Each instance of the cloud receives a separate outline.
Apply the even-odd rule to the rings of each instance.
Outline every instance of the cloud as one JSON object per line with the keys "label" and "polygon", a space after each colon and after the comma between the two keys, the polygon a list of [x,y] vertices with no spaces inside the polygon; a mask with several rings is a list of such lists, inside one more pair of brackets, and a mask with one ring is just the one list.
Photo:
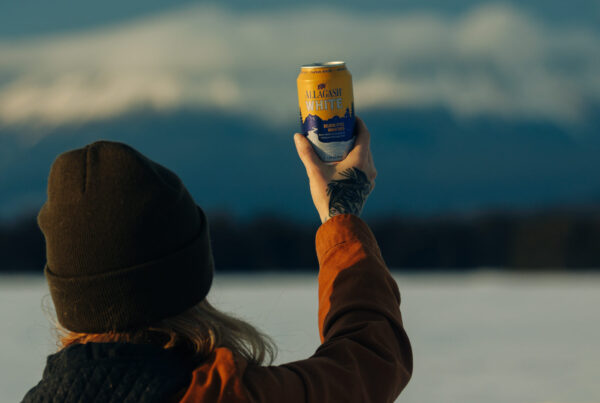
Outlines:
{"label": "cloud", "polygon": [[140,107],[150,107],[160,111],[182,108],[215,108],[258,115],[267,121],[278,122],[296,118],[295,79],[301,64],[318,60],[346,60],[354,77],[357,111],[368,108],[445,106],[458,116],[496,115],[508,118],[540,118],[568,124],[584,119],[587,104],[600,101],[600,35],[590,28],[549,26],[514,7],[491,4],[474,8],[464,15],[452,17],[425,12],[405,14],[363,15],[325,8],[314,8],[241,14],[214,6],[199,5],[168,13],[93,30],[0,43],[0,125],[27,125],[35,127],[52,127],[114,117]]}

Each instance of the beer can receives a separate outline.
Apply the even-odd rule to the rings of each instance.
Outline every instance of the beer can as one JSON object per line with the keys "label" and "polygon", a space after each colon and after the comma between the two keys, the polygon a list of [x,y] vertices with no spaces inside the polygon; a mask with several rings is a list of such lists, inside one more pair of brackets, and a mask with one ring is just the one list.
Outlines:
{"label": "beer can", "polygon": [[353,147],[355,139],[354,133],[355,119],[352,79],[344,61],[334,61],[325,63],[315,63],[301,66],[301,70],[297,80],[298,96],[300,111],[301,131],[309,139],[318,155],[324,162],[335,162],[343,160]]}

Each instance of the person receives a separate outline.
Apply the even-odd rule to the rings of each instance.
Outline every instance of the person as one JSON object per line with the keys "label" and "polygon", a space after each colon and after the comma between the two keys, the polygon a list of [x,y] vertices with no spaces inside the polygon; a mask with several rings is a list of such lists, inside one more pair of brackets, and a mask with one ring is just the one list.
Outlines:
{"label": "person", "polygon": [[38,222],[46,241],[47,263],[44,270],[56,312],[60,350],[48,357],[41,381],[24,396],[25,402],[393,402],[410,380],[412,369],[412,349],[402,323],[399,290],[385,264],[373,234],[359,216],[369,193],[373,190],[376,173],[370,149],[370,134],[363,122],[357,118],[356,145],[344,160],[336,164],[323,164],[305,137],[297,133],[294,138],[298,154],[306,169],[312,199],[322,222],[316,234],[316,250],[319,263],[318,286],[318,327],[322,344],[309,359],[271,366],[275,352],[273,341],[250,324],[219,311],[207,301],[214,269],[206,217],[175,174],[123,143],[101,141],[59,155],[50,169],[47,200],[39,212]]}

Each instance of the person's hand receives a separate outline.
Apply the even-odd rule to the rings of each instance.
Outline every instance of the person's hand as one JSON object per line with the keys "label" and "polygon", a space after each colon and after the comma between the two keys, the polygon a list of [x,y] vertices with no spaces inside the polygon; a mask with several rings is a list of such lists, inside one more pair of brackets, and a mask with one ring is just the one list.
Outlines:
{"label": "person's hand", "polygon": [[374,186],[375,182],[376,172],[370,148],[370,133],[361,119],[357,118],[355,128],[356,138],[354,147],[345,159],[335,164],[327,164],[320,159],[314,150],[310,142],[303,134],[295,133],[294,139],[298,154],[306,169],[309,180],[312,198],[319,215],[323,223],[333,216],[340,214],[349,214],[360,215],[367,198]]}

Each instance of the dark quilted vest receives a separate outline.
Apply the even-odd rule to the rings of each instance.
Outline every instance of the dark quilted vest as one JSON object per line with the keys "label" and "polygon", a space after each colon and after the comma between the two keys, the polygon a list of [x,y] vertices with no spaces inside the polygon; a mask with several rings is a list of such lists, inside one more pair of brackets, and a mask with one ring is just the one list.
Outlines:
{"label": "dark quilted vest", "polygon": [[148,402],[165,402],[173,398],[175,394],[185,388],[190,382],[194,363],[186,360],[176,352],[166,350],[150,344],[143,345],[116,343],[91,343],[83,345],[75,345],[48,357],[42,380],[26,394],[23,402],[66,403],[83,402],[87,403]]}

